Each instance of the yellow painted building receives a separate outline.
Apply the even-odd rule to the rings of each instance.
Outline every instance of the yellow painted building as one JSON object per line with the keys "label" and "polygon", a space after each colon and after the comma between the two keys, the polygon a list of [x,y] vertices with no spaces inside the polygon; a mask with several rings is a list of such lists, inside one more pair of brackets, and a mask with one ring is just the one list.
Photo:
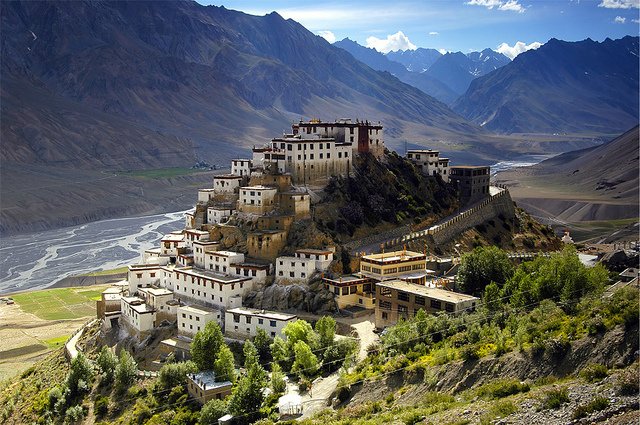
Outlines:
{"label": "yellow painted building", "polygon": [[342,276],[338,278],[322,278],[326,289],[335,294],[335,298],[338,308],[343,309],[353,306],[357,306],[367,309],[375,309],[375,284],[374,280],[368,277],[355,274],[353,275]]}

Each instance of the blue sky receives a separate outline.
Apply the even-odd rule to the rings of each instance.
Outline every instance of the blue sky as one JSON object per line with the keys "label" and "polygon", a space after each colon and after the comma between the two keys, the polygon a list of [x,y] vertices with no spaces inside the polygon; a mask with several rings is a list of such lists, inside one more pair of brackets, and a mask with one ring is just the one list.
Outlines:
{"label": "blue sky", "polygon": [[523,50],[554,38],[570,41],[582,40],[586,38],[601,41],[608,37],[614,39],[629,35],[639,35],[639,0],[425,0],[421,1],[407,0],[385,1],[374,0],[332,1],[281,0],[271,1],[248,0],[197,0],[203,4],[212,4],[261,16],[274,10],[286,18],[292,18],[313,32],[330,40],[340,40],[347,37],[363,45],[384,51],[420,47],[434,48],[443,51],[476,51],[485,48],[499,49],[510,57]]}

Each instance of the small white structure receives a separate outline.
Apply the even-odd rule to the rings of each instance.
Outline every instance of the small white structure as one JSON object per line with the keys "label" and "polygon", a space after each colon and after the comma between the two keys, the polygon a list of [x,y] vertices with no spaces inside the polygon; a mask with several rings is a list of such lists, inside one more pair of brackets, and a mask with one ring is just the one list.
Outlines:
{"label": "small white structure", "polygon": [[231,251],[213,251],[215,252],[208,251],[205,255],[204,268],[209,271],[213,271],[221,273],[231,273],[231,264],[240,263],[244,262],[244,254]]}
{"label": "small white structure", "polygon": [[185,229],[184,234],[185,246],[192,251],[194,242],[207,241],[209,240],[209,232],[207,231],[192,229]]}
{"label": "small white structure", "polygon": [[218,241],[193,241],[193,266],[200,268],[205,268],[205,259],[207,252],[212,251],[216,251],[220,244]]}
{"label": "small white structure", "polygon": [[207,224],[218,224],[226,222],[231,215],[233,215],[235,208],[228,206],[213,206],[207,208]]}
{"label": "small white structure", "polygon": [[161,248],[150,248],[152,249],[145,250],[142,254],[141,259],[143,264],[157,264],[162,266],[167,264],[169,261],[169,256],[164,256],[161,252]]}
{"label": "small white structure", "polygon": [[300,249],[295,252],[295,256],[300,259],[309,260],[315,261],[315,269],[318,271],[323,271],[327,270],[334,258],[334,250],[330,249],[319,250],[317,249]]}
{"label": "small white structure", "polygon": [[238,204],[238,211],[245,213],[256,214],[261,215],[271,211],[275,208],[275,199],[277,192],[277,188],[259,185],[257,186],[247,186],[240,189]]}
{"label": "small white structure", "polygon": [[216,194],[229,193],[233,193],[240,187],[243,177],[239,175],[229,174],[223,175],[218,175],[214,177],[213,182],[213,189]]}
{"label": "small white structure", "polygon": [[231,174],[241,176],[249,176],[252,164],[251,163],[251,159],[233,159],[231,162]]}
{"label": "small white structure", "polygon": [[121,300],[121,320],[132,330],[138,333],[150,331],[155,326],[156,314],[155,310],[141,299],[137,297],[123,297]]}
{"label": "small white structure", "polygon": [[316,261],[312,259],[302,259],[298,257],[284,256],[276,257],[276,274],[275,276],[276,282],[299,283],[307,283],[316,269]]}
{"label": "small white structure", "polygon": [[128,275],[127,279],[129,284],[129,295],[135,295],[139,288],[141,288],[152,285],[158,285],[161,281],[161,266],[158,264],[144,264],[140,265],[128,265]]}
{"label": "small white structure", "polygon": [[225,335],[243,338],[255,337],[258,329],[263,329],[266,333],[272,337],[278,335],[282,336],[282,329],[289,323],[297,320],[297,316],[283,313],[245,308],[228,309],[225,313]]}
{"label": "small white structure", "polygon": [[148,306],[156,311],[158,321],[166,319],[171,320],[175,319],[178,303],[174,302],[173,292],[165,288],[146,287],[148,288],[138,288],[138,295]]}
{"label": "small white structure", "polygon": [[161,255],[175,258],[178,254],[178,250],[185,247],[184,235],[182,231],[176,231],[164,236],[161,240]]}
{"label": "small white structure", "polygon": [[202,306],[193,305],[191,306],[182,306],[177,308],[177,319],[178,333],[182,335],[192,336],[199,331],[203,330],[207,323],[215,320],[222,327],[223,325],[222,314],[220,310],[213,309]]}
{"label": "small white structure", "polygon": [[198,203],[206,203],[214,199],[216,193],[215,189],[211,188],[200,188],[202,189],[198,189],[198,197],[197,199]]}
{"label": "small white structure", "polygon": [[573,244],[574,242],[570,235],[570,233],[567,229],[564,233],[563,237],[561,239],[562,242],[566,244]]}
{"label": "small white structure", "polygon": [[439,158],[439,151],[429,149],[427,150],[408,150],[406,156],[414,165],[420,169],[423,174],[428,175],[440,175],[444,181],[449,181],[449,158]]}
{"label": "small white structure", "polygon": [[201,305],[209,306],[220,309],[239,307],[242,305],[242,298],[253,286],[250,278],[244,277],[237,277],[206,271],[201,269],[187,268],[174,268],[166,267],[162,270],[166,275],[164,279],[166,286],[174,291],[174,296],[179,299],[183,300],[187,299]]}

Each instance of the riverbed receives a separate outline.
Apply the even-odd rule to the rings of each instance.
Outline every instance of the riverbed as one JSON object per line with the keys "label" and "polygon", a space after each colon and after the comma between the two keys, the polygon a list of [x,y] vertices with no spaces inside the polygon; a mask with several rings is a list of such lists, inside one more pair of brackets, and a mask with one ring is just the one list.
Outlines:
{"label": "riverbed", "polygon": [[140,261],[142,251],[159,245],[160,238],[165,234],[184,227],[184,211],[149,216],[111,219],[94,222],[78,226],[4,238],[0,239],[0,294],[26,290],[47,288],[65,277],[101,270],[109,270]]}

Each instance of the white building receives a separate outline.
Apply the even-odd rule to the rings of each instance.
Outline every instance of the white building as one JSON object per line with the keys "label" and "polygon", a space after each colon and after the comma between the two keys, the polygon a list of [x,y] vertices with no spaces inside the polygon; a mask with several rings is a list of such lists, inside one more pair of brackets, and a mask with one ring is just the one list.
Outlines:
{"label": "white building", "polygon": [[250,159],[233,159],[231,162],[231,174],[239,176],[249,176],[251,170],[252,164]]}
{"label": "white building", "polygon": [[237,211],[245,213],[262,215],[273,210],[275,207],[275,199],[277,192],[277,188],[264,186],[247,186],[240,189]]}
{"label": "white building", "polygon": [[319,249],[300,249],[295,252],[296,257],[302,260],[310,260],[315,261],[315,269],[318,271],[326,271],[330,265],[334,258],[334,251],[329,249],[317,250]]}
{"label": "white building", "polygon": [[214,176],[213,181],[213,189],[216,194],[221,193],[233,193],[240,187],[243,177],[239,175],[231,174],[227,174],[221,175]]}
{"label": "white building", "polygon": [[148,305],[141,299],[137,297],[123,297],[121,300],[121,320],[132,330],[139,333],[149,331],[155,327],[156,316],[156,312],[152,307]]}
{"label": "white building", "polygon": [[260,285],[266,283],[266,278],[269,273],[270,267],[269,265],[246,262],[241,262],[239,263],[231,263],[229,270],[229,274],[233,276],[240,277],[247,277],[251,279],[250,282],[255,285]]}
{"label": "white building", "polygon": [[216,241],[193,241],[193,256],[194,266],[200,268],[205,268],[205,259],[207,252],[212,251],[216,251],[220,245],[220,242]]}
{"label": "white building", "polygon": [[210,251],[205,254],[204,268],[209,271],[227,274],[231,274],[231,265],[244,262],[244,254],[231,251],[216,251],[212,252]]}
{"label": "white building", "polygon": [[[206,203],[214,199],[216,194],[216,193],[215,189],[211,188],[200,188],[202,189],[198,189],[198,197],[197,199],[198,203]],[[194,226],[190,226],[188,227],[192,227]]]}
{"label": "white building", "polygon": [[161,266],[166,265],[169,261],[169,256],[162,255],[161,248],[153,248],[146,250],[142,253],[141,258],[142,264],[157,264]]}
{"label": "white building", "polygon": [[177,308],[177,325],[179,334],[192,337],[199,331],[203,330],[208,322],[215,321],[223,328],[222,312],[218,310],[196,305],[191,306],[182,306]]}
{"label": "white building", "polygon": [[225,223],[231,215],[233,215],[235,208],[231,206],[213,206],[207,208],[207,224],[216,224]]}
{"label": "white building", "polygon": [[174,297],[180,300],[186,299],[205,306],[209,306],[220,309],[239,307],[242,305],[242,297],[252,289],[253,285],[250,278],[225,275],[194,268],[175,268],[165,267],[163,270],[164,282],[165,286],[174,291]]}
{"label": "white building", "polygon": [[316,267],[316,261],[312,259],[302,259],[297,257],[287,256],[276,257],[276,273],[275,278],[276,282],[291,283],[307,283],[315,271]]}
{"label": "white building", "polygon": [[127,278],[129,285],[129,295],[135,295],[139,288],[141,288],[153,285],[159,285],[161,282],[161,266],[158,264],[144,264],[140,265],[128,265],[128,274]]}
{"label": "white building", "polygon": [[138,297],[144,300],[144,301],[148,306],[156,311],[158,321],[166,319],[171,320],[175,319],[176,311],[178,304],[173,302],[174,300],[173,292],[165,288],[147,287],[147,288],[138,288]]}
{"label": "white building", "polygon": [[225,335],[240,338],[247,338],[254,337],[258,329],[262,329],[273,338],[277,335],[282,336],[282,329],[289,323],[297,320],[297,316],[283,313],[244,308],[229,309],[225,313]]}
{"label": "white building", "polygon": [[430,149],[428,150],[408,150],[406,156],[414,165],[420,169],[423,174],[433,176],[440,175],[444,181],[449,181],[449,158],[439,158],[439,151],[430,150]]}
{"label": "white building", "polygon": [[175,260],[178,254],[178,250],[185,247],[186,245],[183,232],[181,231],[176,231],[164,236],[161,240],[161,255],[171,257]]}

